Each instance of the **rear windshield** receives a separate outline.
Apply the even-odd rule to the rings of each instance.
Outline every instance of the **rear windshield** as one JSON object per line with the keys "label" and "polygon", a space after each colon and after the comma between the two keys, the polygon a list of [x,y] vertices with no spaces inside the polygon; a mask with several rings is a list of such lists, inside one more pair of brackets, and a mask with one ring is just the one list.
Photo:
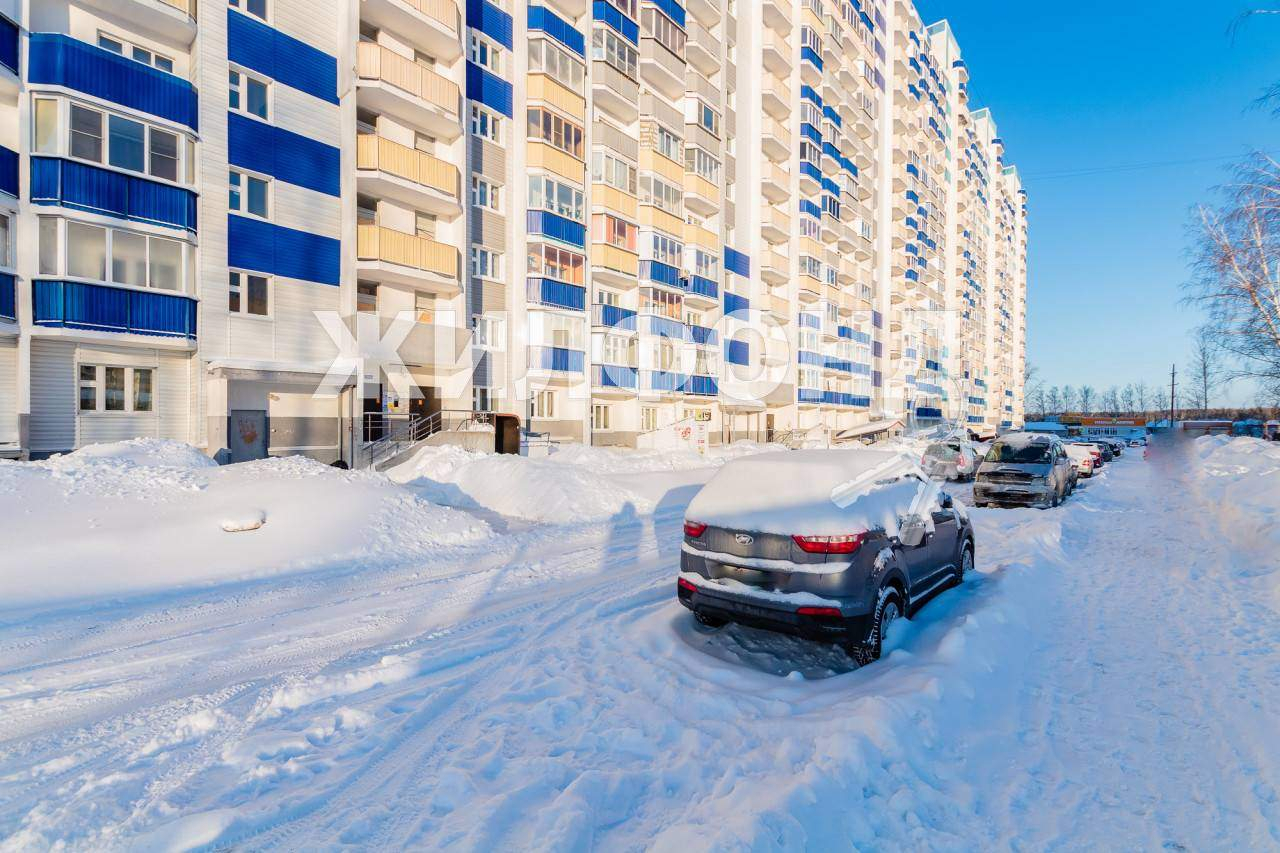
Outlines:
{"label": "rear windshield", "polygon": [[1023,464],[1046,463],[1050,461],[1051,446],[1046,444],[1036,444],[1016,445],[997,443],[990,449],[985,461],[993,462]]}
{"label": "rear windshield", "polygon": [[930,457],[942,460],[954,460],[959,454],[958,448],[944,445],[931,445],[926,451],[926,455]]}

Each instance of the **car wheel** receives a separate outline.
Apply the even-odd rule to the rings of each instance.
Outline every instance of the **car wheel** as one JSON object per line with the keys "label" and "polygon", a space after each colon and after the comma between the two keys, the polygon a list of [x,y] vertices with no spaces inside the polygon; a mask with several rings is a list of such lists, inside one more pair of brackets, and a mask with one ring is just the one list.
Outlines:
{"label": "car wheel", "polygon": [[898,591],[892,587],[883,587],[880,593],[869,636],[865,641],[853,644],[847,651],[861,667],[880,660],[884,636],[891,624],[904,615],[904,608]]}
{"label": "car wheel", "polygon": [[695,612],[695,619],[701,625],[710,628],[716,629],[724,627],[727,623],[727,620],[722,619],[711,616],[702,612]]}
{"label": "car wheel", "polygon": [[1059,506],[1061,502],[1061,489],[1055,489],[1051,495],[1049,507],[1054,508]]}
{"label": "car wheel", "polygon": [[973,570],[973,545],[966,541],[963,546],[960,560],[957,568],[956,581],[958,585],[963,582],[965,575]]}

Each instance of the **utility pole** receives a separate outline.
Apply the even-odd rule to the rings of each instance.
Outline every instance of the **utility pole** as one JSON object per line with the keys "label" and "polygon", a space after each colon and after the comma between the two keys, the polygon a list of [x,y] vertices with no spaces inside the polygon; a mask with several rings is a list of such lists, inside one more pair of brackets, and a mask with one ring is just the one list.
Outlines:
{"label": "utility pole", "polygon": [[1174,428],[1174,421],[1176,413],[1176,363],[1171,368],[1170,395],[1169,418],[1169,426],[1171,432]]}

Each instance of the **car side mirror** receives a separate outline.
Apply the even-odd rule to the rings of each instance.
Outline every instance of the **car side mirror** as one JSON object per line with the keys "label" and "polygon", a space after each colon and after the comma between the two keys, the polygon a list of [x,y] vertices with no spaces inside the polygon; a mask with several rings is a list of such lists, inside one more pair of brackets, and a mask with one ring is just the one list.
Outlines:
{"label": "car side mirror", "polygon": [[944,509],[953,509],[954,503],[951,495],[945,492],[941,494],[941,507]]}
{"label": "car side mirror", "polygon": [[914,515],[902,520],[899,531],[898,539],[904,546],[913,548],[919,546],[925,537],[926,531],[924,520]]}

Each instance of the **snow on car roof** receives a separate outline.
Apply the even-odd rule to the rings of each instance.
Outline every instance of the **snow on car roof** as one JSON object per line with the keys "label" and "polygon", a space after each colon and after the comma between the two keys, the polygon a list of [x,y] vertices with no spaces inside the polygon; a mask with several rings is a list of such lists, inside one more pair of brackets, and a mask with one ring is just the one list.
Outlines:
{"label": "snow on car roof", "polygon": [[1044,433],[1015,432],[1006,434],[998,439],[997,443],[1015,447],[1023,447],[1039,443],[1049,444],[1057,440],[1057,436]]}
{"label": "snow on car roof", "polygon": [[842,535],[881,527],[892,532],[926,486],[913,459],[900,452],[868,449],[837,449],[829,450],[802,450],[743,458],[727,463],[690,502],[686,517],[700,522],[731,529],[783,534]]}

